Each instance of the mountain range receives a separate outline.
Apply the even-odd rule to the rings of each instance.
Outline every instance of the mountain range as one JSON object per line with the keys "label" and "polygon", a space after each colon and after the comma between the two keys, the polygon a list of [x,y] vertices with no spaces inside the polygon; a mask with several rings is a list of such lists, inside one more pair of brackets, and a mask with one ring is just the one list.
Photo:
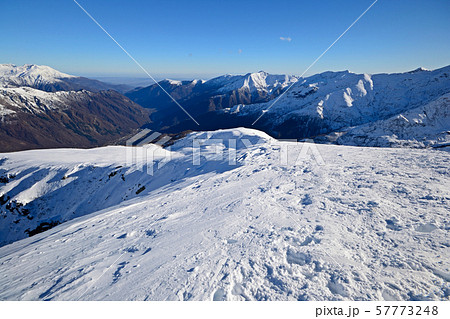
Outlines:
{"label": "mountain range", "polygon": [[22,66],[17,66],[13,64],[0,64],[0,87],[4,88],[13,87],[29,87],[48,92],[65,91],[75,91],[83,89],[88,91],[97,92],[103,90],[115,90],[121,93],[123,93],[133,88],[132,87],[125,85],[107,83],[92,79],[66,74],[56,70],[48,66],[42,66],[31,64],[26,64]]}
{"label": "mountain range", "polygon": [[[280,75],[272,75],[262,71],[255,73],[249,73],[245,75],[225,75],[206,81],[202,80],[182,81],[165,80],[144,88],[138,88],[124,94],[135,102],[145,107],[153,110],[151,128],[175,133],[187,129],[194,129],[199,130],[220,128],[221,124],[210,120],[221,110],[240,104],[252,104],[270,101],[279,95],[287,87],[298,80],[296,76]],[[169,93],[193,116],[202,119],[205,115],[211,117],[204,121],[200,121],[200,126],[196,127],[195,123],[184,123],[187,115],[164,92],[162,88]],[[228,126],[225,121],[222,125]]]}
{"label": "mountain range", "polygon": [[[196,119],[200,125],[197,125],[184,114],[175,103],[168,98],[156,84],[148,87],[135,90],[125,93],[132,100],[145,107],[153,109],[151,128],[162,131],[175,132],[186,130],[209,130],[242,126],[260,129],[277,138],[294,139],[312,138],[317,142],[349,144],[353,145],[390,146],[410,145],[416,147],[422,147],[449,142],[450,114],[448,100],[443,96],[450,92],[450,66],[431,71],[422,68],[409,72],[393,74],[358,74],[347,71],[339,72],[327,72],[300,79],[293,76],[275,76],[262,72],[237,76],[225,76],[206,81],[181,82],[177,81],[164,81],[160,84],[178,100]],[[402,131],[402,127],[393,127],[393,117],[398,117],[409,111],[410,123],[421,123],[422,129],[410,138],[407,133]],[[363,139],[358,136],[358,127],[371,125],[387,128],[387,132],[369,130]],[[431,116],[439,112],[438,124]],[[423,108],[429,109],[429,115],[419,112]],[[263,113],[262,117],[254,123]]]}
{"label": "mountain range", "polygon": [[[0,69],[0,151],[7,151],[55,147],[91,147],[121,143],[139,128],[149,128],[164,133],[178,133],[190,130],[211,130],[244,127],[259,129],[274,137],[284,139],[312,139],[316,142],[364,146],[403,147],[437,147],[447,145],[450,141],[450,117],[448,93],[450,93],[450,66],[431,71],[421,68],[409,72],[390,74],[358,74],[347,71],[337,72],[327,72],[303,78],[287,75],[273,75],[262,71],[243,75],[226,75],[207,80],[177,81],[168,79],[152,85],[128,90],[127,86],[106,83],[96,80],[64,74],[47,66],[1,64]],[[196,123],[165,93],[167,92],[195,118]]]}

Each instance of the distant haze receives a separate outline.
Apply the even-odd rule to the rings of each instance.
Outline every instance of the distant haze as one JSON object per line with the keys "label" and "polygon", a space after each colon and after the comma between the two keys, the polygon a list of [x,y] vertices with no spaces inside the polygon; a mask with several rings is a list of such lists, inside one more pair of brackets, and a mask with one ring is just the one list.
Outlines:
{"label": "distant haze", "polygon": [[[151,85],[155,83],[152,79],[148,77],[118,76],[107,76],[85,75],[81,75],[104,82],[115,84],[123,84],[128,85],[134,87],[145,87]],[[169,75],[171,74],[165,76],[159,75],[154,76],[155,80],[160,81],[165,79],[180,80],[184,80],[203,79],[207,80],[216,76],[218,76],[214,74],[202,75],[195,74],[182,76],[178,75]]]}

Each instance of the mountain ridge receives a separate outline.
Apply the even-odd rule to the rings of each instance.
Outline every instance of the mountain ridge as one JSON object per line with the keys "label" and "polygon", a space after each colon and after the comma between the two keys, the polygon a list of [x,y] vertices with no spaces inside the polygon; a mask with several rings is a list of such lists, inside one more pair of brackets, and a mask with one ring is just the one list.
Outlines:
{"label": "mountain ridge", "polygon": [[[401,73],[382,73],[378,74],[356,73],[347,70],[338,72],[328,71],[288,82],[282,80],[282,76],[274,76],[280,80],[271,82],[284,84],[268,98],[268,87],[258,88],[258,81],[251,81],[259,75],[270,76],[265,72],[248,73],[244,75],[225,75],[206,81],[200,89],[196,91],[189,81],[180,83],[173,90],[179,101],[199,122],[199,127],[178,110],[176,105],[163,96],[158,99],[151,95],[160,90],[155,85],[136,91],[143,92],[150,89],[154,92],[142,98],[144,102],[138,98],[133,100],[145,107],[152,107],[152,101],[157,102],[160,111],[169,112],[171,116],[158,115],[158,108],[152,115],[152,122],[149,127],[160,131],[172,133],[188,130],[207,130],[224,129],[241,126],[262,130],[277,138],[301,139],[311,138],[320,143],[336,143],[335,138],[326,136],[336,134],[340,135],[358,126],[381,121],[387,121],[390,117],[400,115],[415,108],[422,107],[450,92],[450,65],[433,70],[421,68]],[[424,144],[411,142],[399,143],[392,143],[392,145],[430,145],[440,142],[436,140],[430,140]],[[446,102],[440,106],[448,110],[450,105]],[[272,99],[284,94],[272,105]],[[356,141],[349,141],[348,137],[343,140],[355,145]],[[292,86],[289,91],[284,92],[288,84]],[[254,126],[254,121],[265,113]],[[438,133],[441,137],[447,135]]]}
{"label": "mountain ridge", "polygon": [[242,75],[223,75],[206,81],[202,80],[182,81],[163,80],[156,84],[151,85],[144,88],[138,88],[124,94],[135,102],[154,111],[151,118],[153,123],[152,128],[162,130],[181,123],[185,117],[184,112],[160,89],[159,84],[195,117],[204,113],[217,111],[241,103],[249,104],[271,100],[280,94],[283,89],[298,79],[294,76],[282,75],[271,75],[265,72],[261,71]]}
{"label": "mountain ridge", "polygon": [[66,91],[75,91],[83,89],[95,92],[112,89],[122,93],[130,89],[130,86],[111,84],[88,78],[66,74],[45,65],[27,64],[20,66],[13,64],[0,64],[0,87],[30,87],[49,92]]}
{"label": "mountain ridge", "polygon": [[134,103],[119,93],[113,90],[107,91],[93,92],[84,90],[76,91],[70,91],[46,92],[27,87],[20,88],[0,88],[0,152],[7,152],[40,148],[81,147],[94,147],[109,144],[116,144],[119,140],[132,133],[148,122],[149,111]]}
{"label": "mountain ridge", "polygon": [[[381,121],[387,121],[392,124],[391,117],[398,116],[413,109],[423,107],[450,92],[450,65],[436,70],[428,70],[421,68],[401,73],[359,74],[347,70],[338,72],[328,71],[302,78],[286,75],[275,75],[262,71],[238,75],[228,74],[205,81],[200,79],[182,81],[166,79],[144,88],[136,88],[124,94],[130,99],[146,109],[151,119],[139,122],[145,127],[165,133],[177,134],[189,130],[207,130],[226,129],[240,126],[259,129],[277,138],[293,138],[297,139],[312,138],[321,143],[348,143],[352,145],[361,145],[362,139],[350,141],[351,133],[345,137],[346,132],[356,132],[356,127],[377,123],[394,135],[394,131]],[[13,104],[22,103],[25,111],[28,106],[36,112],[41,112],[42,108],[53,109],[60,97],[87,88],[79,88],[88,83],[87,89],[99,93],[97,82],[84,82],[83,78],[67,75],[46,66],[26,65],[19,67],[9,64],[2,64],[0,68],[0,84],[4,105],[0,104],[0,115],[3,120],[13,116],[17,111]],[[404,139],[406,133],[396,130],[397,134],[402,134],[404,143],[372,143],[368,138],[380,139],[369,134],[366,139],[368,145],[412,145],[426,147],[439,143],[446,143],[447,135],[442,132],[437,133],[423,143],[414,143],[421,136],[416,136],[409,142]],[[197,126],[165,92],[167,92],[180,104],[201,124]],[[444,99],[440,107],[449,109],[448,99]],[[24,87],[38,89],[30,95],[31,89],[27,91]],[[430,121],[425,121],[423,125],[432,125]],[[264,111],[264,115],[253,125],[254,121],[261,116]],[[418,130],[424,134],[426,130]]]}

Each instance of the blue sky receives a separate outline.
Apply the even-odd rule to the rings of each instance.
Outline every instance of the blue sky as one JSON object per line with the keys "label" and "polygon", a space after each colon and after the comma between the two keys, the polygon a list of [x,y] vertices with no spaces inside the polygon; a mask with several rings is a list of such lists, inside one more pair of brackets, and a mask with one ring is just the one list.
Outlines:
{"label": "blue sky", "polygon": [[[153,75],[171,77],[205,77],[227,73],[243,73],[264,70],[271,73],[301,74],[374,0],[272,1],[170,1],[77,0],[95,18]],[[67,73],[90,76],[145,76],[139,68],[85,14],[72,0],[16,0],[2,2],[0,63],[26,64],[31,63],[48,65]],[[432,69],[450,64],[450,0],[380,0],[307,74],[313,74],[328,70],[347,70],[372,73],[407,71],[421,66]],[[281,40],[281,36],[292,41]]]}

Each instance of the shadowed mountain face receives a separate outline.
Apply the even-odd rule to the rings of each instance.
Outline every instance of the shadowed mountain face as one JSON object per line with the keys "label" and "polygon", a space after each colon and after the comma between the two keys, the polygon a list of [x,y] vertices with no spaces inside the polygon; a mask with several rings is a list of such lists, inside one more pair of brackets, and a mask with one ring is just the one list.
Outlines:
{"label": "shadowed mountain face", "polygon": [[49,92],[66,91],[76,91],[84,89],[94,92],[97,92],[103,90],[114,90],[121,93],[124,93],[132,88],[131,86],[118,84],[112,84],[99,81],[83,77],[76,77],[72,78],[63,78],[59,82],[36,85],[35,88],[45,91]]}
{"label": "shadowed mountain face", "polygon": [[30,88],[6,88],[0,90],[0,151],[5,152],[39,148],[75,147],[79,148],[94,147],[114,143],[149,121],[149,111],[134,103],[116,91],[104,91],[98,92],[80,91],[60,92],[50,93]]}
{"label": "shadowed mountain face", "polygon": [[[186,129],[194,129],[198,130],[224,128],[230,127],[230,120],[235,116],[224,116],[219,114],[221,110],[241,104],[249,104],[266,102],[275,98],[290,84],[297,81],[296,77],[284,75],[271,75],[261,71],[244,75],[227,75],[215,78],[208,81],[197,80],[191,81],[179,81],[165,80],[153,85],[143,88],[138,88],[124,94],[135,102],[147,108],[152,108],[154,112],[151,117],[152,121],[151,127],[160,130],[171,132],[176,132]],[[199,121],[200,127],[191,120],[185,121],[189,118],[172,99],[163,91],[170,93],[194,118],[205,118],[205,121]],[[242,123],[241,119],[231,121],[235,123]]]}

